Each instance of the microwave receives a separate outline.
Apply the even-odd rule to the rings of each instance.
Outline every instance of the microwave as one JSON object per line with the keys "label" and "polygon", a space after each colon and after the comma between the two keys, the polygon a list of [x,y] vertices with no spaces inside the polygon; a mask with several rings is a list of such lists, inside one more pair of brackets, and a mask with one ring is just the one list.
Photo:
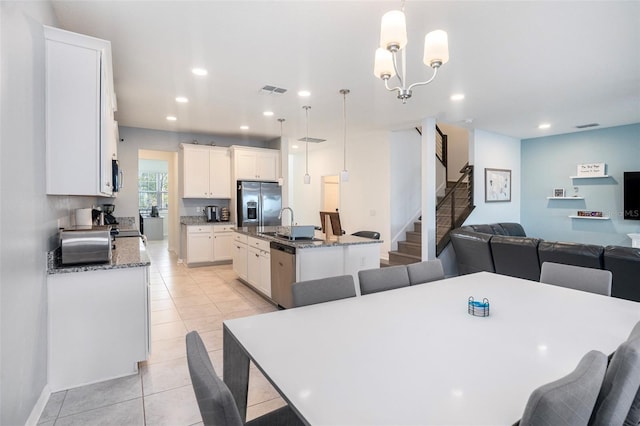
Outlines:
{"label": "microwave", "polygon": [[123,171],[119,169],[119,164],[118,160],[113,159],[112,162],[112,192],[118,192],[122,188],[123,182]]}

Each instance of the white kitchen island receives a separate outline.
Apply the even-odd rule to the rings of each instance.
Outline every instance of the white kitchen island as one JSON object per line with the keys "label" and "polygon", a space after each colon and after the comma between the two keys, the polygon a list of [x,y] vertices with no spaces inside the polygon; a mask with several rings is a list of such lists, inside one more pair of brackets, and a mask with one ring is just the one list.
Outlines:
{"label": "white kitchen island", "polygon": [[[282,303],[277,292],[273,294],[277,283],[272,282],[274,275],[274,248],[267,254],[269,246],[272,242],[289,247],[296,254],[288,259],[292,264],[289,271],[280,262],[276,262],[276,267],[284,267],[284,270],[275,275],[281,278],[283,274],[288,276],[287,285],[296,282],[341,275],[353,275],[357,293],[359,294],[358,270],[380,268],[380,245],[383,241],[347,235],[333,238],[328,240],[320,239],[291,241],[270,235],[277,227],[245,227],[236,229],[234,240],[234,269],[241,279],[249,284],[262,294],[283,307],[290,307],[290,290]],[[261,251],[252,255],[264,256],[261,260],[253,263],[244,259],[253,260],[251,251]],[[253,280],[247,277],[260,277]],[[266,263],[270,264],[270,268],[266,267]]]}

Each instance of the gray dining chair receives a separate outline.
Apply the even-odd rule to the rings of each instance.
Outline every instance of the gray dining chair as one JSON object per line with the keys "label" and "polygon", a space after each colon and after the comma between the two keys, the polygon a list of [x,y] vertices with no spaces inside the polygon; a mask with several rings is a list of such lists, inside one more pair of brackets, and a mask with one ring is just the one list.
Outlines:
{"label": "gray dining chair", "polygon": [[640,323],[638,323],[632,331],[628,339],[619,346],[615,352],[608,367],[589,426],[605,426],[612,425],[637,426],[640,422]]}
{"label": "gray dining chair", "polygon": [[356,296],[354,280],[352,274],[298,282],[292,285],[293,307],[298,307],[320,303],[347,298]]}
{"label": "gray dining chair", "polygon": [[611,291],[612,275],[610,271],[598,269],[548,262],[543,262],[540,277],[540,282],[593,293],[609,296],[611,295]]}
{"label": "gray dining chair", "polygon": [[381,268],[358,271],[361,294],[362,295],[399,288],[409,286],[410,283],[406,265],[398,265]]}
{"label": "gray dining chair", "polygon": [[[209,426],[240,426],[244,424],[241,418],[235,401],[229,389],[216,373],[211,362],[205,346],[197,331],[192,331],[186,335],[187,363],[193,387],[204,425]],[[299,425],[303,424],[288,405],[245,423],[248,425],[256,426],[265,425]]]}
{"label": "gray dining chair", "polygon": [[435,259],[407,265],[407,270],[409,278],[410,284],[411,285],[421,284],[443,279],[445,278],[443,267],[441,262],[439,259]]}
{"label": "gray dining chair", "polygon": [[580,361],[574,371],[555,381],[541,386],[533,391],[528,400],[522,418],[519,423],[520,426],[540,426],[544,425],[565,426],[583,426],[587,425],[594,409],[600,388],[603,382],[607,365],[607,356],[599,351],[589,351]]}

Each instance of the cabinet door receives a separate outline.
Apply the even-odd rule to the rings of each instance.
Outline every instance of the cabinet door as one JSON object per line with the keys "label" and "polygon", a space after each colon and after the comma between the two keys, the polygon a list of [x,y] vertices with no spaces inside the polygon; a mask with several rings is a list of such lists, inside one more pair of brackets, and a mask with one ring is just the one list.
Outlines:
{"label": "cabinet door", "polygon": [[279,172],[278,169],[278,152],[270,153],[265,153],[261,152],[257,154],[256,160],[257,178],[264,180],[277,180]]}
{"label": "cabinet door", "polygon": [[101,52],[47,39],[46,46],[46,166],[46,194],[75,195],[98,195],[100,191],[100,111],[100,80]]}
{"label": "cabinet door", "polygon": [[231,260],[232,258],[233,240],[233,236],[231,232],[219,233],[214,233],[214,261]]}
{"label": "cabinet door", "polygon": [[270,253],[266,251],[260,251],[260,276],[259,287],[267,296],[271,297],[271,278],[270,274],[271,269],[270,260]]}
{"label": "cabinet door", "polygon": [[258,177],[256,167],[256,155],[254,152],[236,151],[234,155],[235,173],[235,180],[250,179],[257,179]]}
{"label": "cabinet door", "polygon": [[183,178],[183,198],[208,198],[210,193],[209,182],[209,175],[210,165],[209,150],[205,147],[201,148],[185,148],[183,154],[183,162],[182,166]]}
{"label": "cabinet door", "polygon": [[236,273],[242,279],[247,280],[247,257],[248,253],[247,249],[247,245],[234,240],[232,248],[233,264],[233,269]]}
{"label": "cabinet door", "polygon": [[188,233],[187,242],[187,263],[213,262],[214,258],[212,236],[212,232],[194,232]]}
{"label": "cabinet door", "polygon": [[248,249],[247,278],[247,281],[255,287],[260,288],[260,251],[250,246]]}
{"label": "cabinet door", "polygon": [[209,177],[210,181],[209,186],[210,192],[209,196],[212,198],[231,198],[231,165],[230,154],[228,150],[219,150],[215,149],[210,151],[210,166]]}

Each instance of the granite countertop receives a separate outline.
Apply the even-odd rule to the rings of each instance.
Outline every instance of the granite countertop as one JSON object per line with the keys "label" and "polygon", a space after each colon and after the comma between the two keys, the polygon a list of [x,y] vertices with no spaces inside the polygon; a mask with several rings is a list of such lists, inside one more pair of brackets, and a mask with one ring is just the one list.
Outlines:
{"label": "granite countertop", "polygon": [[150,261],[141,238],[131,237],[124,238],[116,238],[115,244],[117,249],[112,250],[112,257],[111,262],[99,264],[65,265],[61,265],[61,253],[59,248],[48,253],[47,259],[48,263],[47,274],[67,273],[117,269],[138,267],[142,267],[150,265]]}
{"label": "granite countertop", "polygon": [[234,231],[253,237],[259,238],[270,241],[273,241],[300,249],[343,246],[354,245],[375,244],[379,244],[383,242],[382,240],[377,240],[349,235],[345,235],[337,237],[333,237],[328,240],[317,238],[313,240],[289,240],[282,238],[264,234],[266,232],[275,232],[280,227],[274,226],[265,226],[263,227],[236,227]]}

